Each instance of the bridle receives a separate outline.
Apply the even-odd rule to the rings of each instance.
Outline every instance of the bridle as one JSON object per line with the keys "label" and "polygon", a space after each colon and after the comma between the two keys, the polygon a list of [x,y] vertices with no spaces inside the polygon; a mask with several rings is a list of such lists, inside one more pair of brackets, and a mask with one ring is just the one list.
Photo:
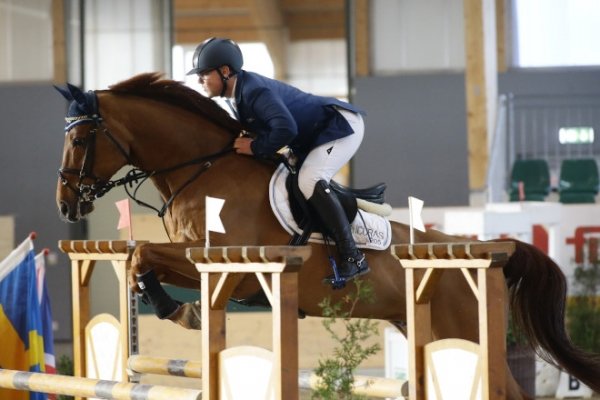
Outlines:
{"label": "bridle", "polygon": [[[91,114],[65,118],[67,125],[64,130],[67,132],[74,127],[81,124],[93,124],[85,138],[77,137],[73,139],[73,146],[85,146],[84,160],[80,169],[63,167],[59,168],[58,175],[62,185],[74,192],[79,202],[90,203],[104,195],[112,189],[119,186],[123,186],[128,196],[139,205],[149,208],[157,212],[158,216],[162,218],[175,198],[181,191],[212,166],[215,160],[233,151],[233,140],[219,151],[178,164],[164,169],[149,171],[133,168],[122,178],[115,180],[107,180],[97,177],[93,171],[96,148],[96,141],[98,134],[104,134],[111,141],[126,160],[126,165],[133,165],[130,155],[105,126],[102,118],[97,111]],[[147,179],[161,174],[165,174],[192,165],[200,165],[199,169],[176,190],[171,195],[169,199],[159,209],[137,198],[137,192],[139,188]],[[70,175],[78,177],[78,182],[74,184],[70,183],[68,177]],[[93,109],[97,110],[97,105],[93,103]],[[129,192],[135,186],[134,191]]]}
{"label": "bridle", "polygon": [[[85,147],[84,159],[80,169],[63,167],[58,170],[58,174],[62,184],[75,193],[79,201],[86,202],[91,202],[107,193],[111,189],[115,186],[114,181],[106,181],[96,176],[93,172],[93,166],[95,157],[96,143],[96,139],[98,132],[103,126],[101,117],[97,114],[72,117],[65,117],[67,124],[65,131],[67,132],[75,126],[87,123],[91,123],[95,126],[88,133],[85,138],[79,137],[74,138],[72,142],[74,147],[81,146]],[[121,145],[105,127],[101,132],[107,136],[125,158],[128,164],[131,164],[129,155]],[[77,175],[79,179],[76,185],[71,184],[66,175]],[[90,184],[83,183],[85,180],[93,182]]]}

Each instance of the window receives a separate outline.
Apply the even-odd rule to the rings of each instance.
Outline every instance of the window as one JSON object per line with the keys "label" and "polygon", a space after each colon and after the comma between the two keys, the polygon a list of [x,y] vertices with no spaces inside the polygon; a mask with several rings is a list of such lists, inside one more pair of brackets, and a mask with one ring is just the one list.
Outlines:
{"label": "window", "polygon": [[515,65],[522,67],[580,66],[600,65],[600,49],[597,44],[597,40],[600,36],[600,1],[596,0],[514,0],[516,20],[516,40]]}

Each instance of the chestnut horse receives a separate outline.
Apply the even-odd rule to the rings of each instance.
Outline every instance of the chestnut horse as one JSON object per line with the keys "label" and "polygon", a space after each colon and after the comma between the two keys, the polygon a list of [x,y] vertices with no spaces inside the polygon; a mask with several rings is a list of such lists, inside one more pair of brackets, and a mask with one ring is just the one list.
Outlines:
{"label": "chestnut horse", "polygon": [[[209,196],[226,199],[221,215],[227,234],[212,234],[211,246],[268,245],[287,245],[291,238],[273,215],[269,204],[268,186],[276,164],[236,154],[232,150],[232,141],[240,132],[241,126],[212,101],[177,82],[161,79],[159,73],[137,75],[106,90],[84,93],[70,85],[60,91],[71,102],[57,190],[57,204],[61,215],[69,222],[76,222],[93,210],[93,201],[112,188],[136,179],[149,178],[161,194],[164,206],[159,210],[172,243],[139,245],[133,256],[130,284],[137,291],[136,275],[153,269],[161,281],[181,287],[199,288],[199,274],[185,256],[185,248],[204,245],[204,197]],[[566,370],[600,393],[600,361],[597,356],[583,352],[571,343],[565,330],[564,317],[566,293],[565,277],[557,265],[548,257],[530,245],[515,240],[516,250],[503,268],[512,316],[538,353]],[[449,271],[442,276],[432,302],[432,334],[437,339],[452,337],[478,341],[478,316],[477,303],[460,273]],[[405,278],[403,269],[389,251],[366,250],[372,270],[366,277],[374,288],[376,302],[357,305],[352,316],[387,320],[403,331],[406,319]],[[299,307],[306,315],[321,316],[319,302],[327,296],[336,301],[347,295],[354,285],[348,285],[344,290],[333,290],[321,280],[331,272],[327,262],[328,251],[324,245],[312,244],[312,254],[299,272]],[[250,299],[261,289],[253,274],[243,279],[231,298]],[[456,242],[465,240],[430,229],[427,233],[416,232],[415,242]],[[409,243],[409,230],[406,225],[392,222],[392,244]],[[192,320],[195,315],[193,306],[185,304],[173,319],[185,326],[198,326]],[[507,399],[526,398],[508,370],[507,375]],[[110,180],[124,165],[134,166],[133,171],[119,180]]]}

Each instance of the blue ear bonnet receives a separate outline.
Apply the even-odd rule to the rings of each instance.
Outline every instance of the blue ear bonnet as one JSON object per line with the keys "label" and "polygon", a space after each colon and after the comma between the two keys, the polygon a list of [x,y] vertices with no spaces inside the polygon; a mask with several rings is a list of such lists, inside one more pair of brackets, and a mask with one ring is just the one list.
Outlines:
{"label": "blue ear bonnet", "polygon": [[85,102],[83,104],[78,102],[77,100],[73,100],[70,104],[67,116],[68,117],[93,116],[91,115],[97,114],[96,95],[93,91],[89,91],[84,94],[85,98]]}
{"label": "blue ear bonnet", "polygon": [[67,100],[71,101],[65,120],[66,122],[65,131],[69,130],[75,126],[82,123],[87,123],[100,120],[101,119],[98,114],[97,97],[94,91],[83,92],[78,88],[67,83],[67,89],[54,86]]}

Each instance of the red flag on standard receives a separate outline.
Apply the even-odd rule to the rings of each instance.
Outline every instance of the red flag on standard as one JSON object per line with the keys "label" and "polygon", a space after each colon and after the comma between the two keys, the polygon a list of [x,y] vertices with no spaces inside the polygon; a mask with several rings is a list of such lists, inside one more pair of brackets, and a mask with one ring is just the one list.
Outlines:
{"label": "red flag on standard", "polygon": [[131,214],[130,211],[130,203],[129,199],[125,199],[116,202],[115,204],[119,212],[119,219],[117,229],[129,228],[129,239],[132,240]]}
{"label": "red flag on standard", "polygon": [[131,223],[129,203],[129,199],[125,199],[116,202],[115,204],[118,210],[120,215],[118,223],[117,229],[121,229],[125,228],[130,227]]}

